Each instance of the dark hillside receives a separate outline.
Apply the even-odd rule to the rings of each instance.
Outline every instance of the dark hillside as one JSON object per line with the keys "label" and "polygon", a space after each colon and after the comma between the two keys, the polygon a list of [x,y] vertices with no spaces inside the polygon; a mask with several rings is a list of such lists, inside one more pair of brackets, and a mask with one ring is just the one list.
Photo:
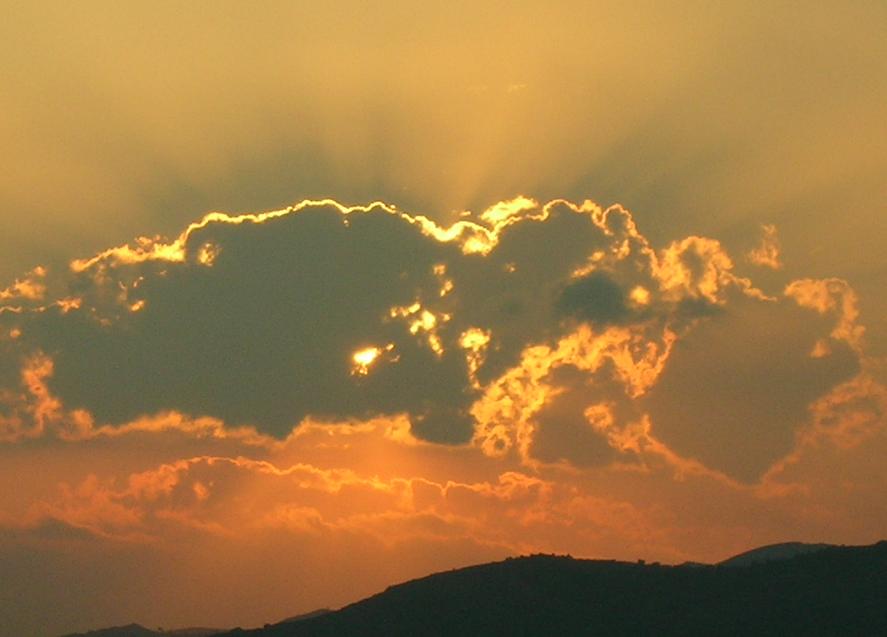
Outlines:
{"label": "dark hillside", "polygon": [[866,547],[829,547],[783,559],[740,566],[665,566],[538,555],[441,573],[394,586],[379,594],[336,611],[317,617],[250,631],[236,630],[231,635],[275,636],[520,635],[887,635],[887,541]]}

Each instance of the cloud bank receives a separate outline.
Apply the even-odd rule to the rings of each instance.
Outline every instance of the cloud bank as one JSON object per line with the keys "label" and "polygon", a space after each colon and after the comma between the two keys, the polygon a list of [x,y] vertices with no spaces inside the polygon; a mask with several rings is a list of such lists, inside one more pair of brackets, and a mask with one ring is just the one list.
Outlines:
{"label": "cloud bank", "polygon": [[[536,435],[547,426],[585,429],[591,444],[634,463],[652,437],[727,474],[751,480],[788,451],[812,401],[860,371],[860,337],[852,291],[840,281],[797,280],[772,297],[735,273],[733,261],[716,240],[691,236],[655,250],[637,228],[628,210],[557,201],[542,205],[521,196],[446,227],[380,203],[349,208],[331,201],[305,202],[285,210],[244,216],[209,214],[172,241],[149,237],[72,263],[69,272],[49,274],[38,268],[3,292],[3,373],[11,406],[3,429],[9,439],[44,432],[50,419],[68,436],[100,426],[116,427],[164,411],[209,418],[282,440],[308,416],[331,421],[405,415],[417,439],[452,444],[473,443],[490,456],[515,451],[531,466]],[[58,413],[62,406],[78,415],[76,424]],[[44,299],[46,286],[64,293],[54,300]],[[652,434],[639,424],[652,416]],[[550,421],[560,408],[573,413]]]}

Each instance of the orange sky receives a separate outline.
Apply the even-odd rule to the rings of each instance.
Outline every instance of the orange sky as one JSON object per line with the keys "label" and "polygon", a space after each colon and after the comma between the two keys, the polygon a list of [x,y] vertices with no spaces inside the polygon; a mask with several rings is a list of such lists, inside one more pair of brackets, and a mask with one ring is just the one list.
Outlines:
{"label": "orange sky", "polygon": [[756,3],[722,7],[565,3],[516,9],[504,4],[455,4],[444,10],[342,5],[323,10],[282,2],[247,11],[235,3],[120,5],[99,3],[11,5],[0,31],[0,125],[5,147],[0,183],[0,480],[0,634],[44,635],[137,621],[149,626],[254,625],[324,606],[337,606],[427,572],[529,552],[674,562],[718,560],[756,545],[782,541],[870,543],[887,534],[887,428],[884,185],[884,9],[879,3],[825,6],[812,11]]}

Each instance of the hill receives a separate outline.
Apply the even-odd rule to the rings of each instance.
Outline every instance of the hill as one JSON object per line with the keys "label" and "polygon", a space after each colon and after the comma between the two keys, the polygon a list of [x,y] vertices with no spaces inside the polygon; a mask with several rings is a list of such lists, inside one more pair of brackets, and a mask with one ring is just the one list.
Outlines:
{"label": "hill", "polygon": [[815,544],[796,542],[789,542],[764,546],[750,550],[719,562],[718,565],[731,567],[748,566],[752,564],[789,559],[798,555],[815,552],[832,546],[827,544]]}
{"label": "hill", "polygon": [[440,573],[390,587],[386,591],[331,613],[255,630],[234,629],[228,637],[260,637],[448,635],[887,635],[887,541],[865,547],[827,547],[812,551],[774,551],[785,559],[752,560],[725,565],[685,565],[679,566],[576,559],[542,554]]}

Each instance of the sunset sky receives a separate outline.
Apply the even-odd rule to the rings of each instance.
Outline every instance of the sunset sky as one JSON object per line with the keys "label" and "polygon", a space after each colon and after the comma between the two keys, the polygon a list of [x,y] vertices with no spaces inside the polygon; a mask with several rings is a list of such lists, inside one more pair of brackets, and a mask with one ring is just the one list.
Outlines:
{"label": "sunset sky", "polygon": [[557,2],[339,3],[255,2],[6,2],[0,22],[0,529],[0,636],[50,635],[136,621],[150,627],[259,625],[320,607],[335,607],[429,572],[538,551],[596,558],[715,561],[758,545],[791,540],[860,544],[887,538],[887,5],[882,2]]}

